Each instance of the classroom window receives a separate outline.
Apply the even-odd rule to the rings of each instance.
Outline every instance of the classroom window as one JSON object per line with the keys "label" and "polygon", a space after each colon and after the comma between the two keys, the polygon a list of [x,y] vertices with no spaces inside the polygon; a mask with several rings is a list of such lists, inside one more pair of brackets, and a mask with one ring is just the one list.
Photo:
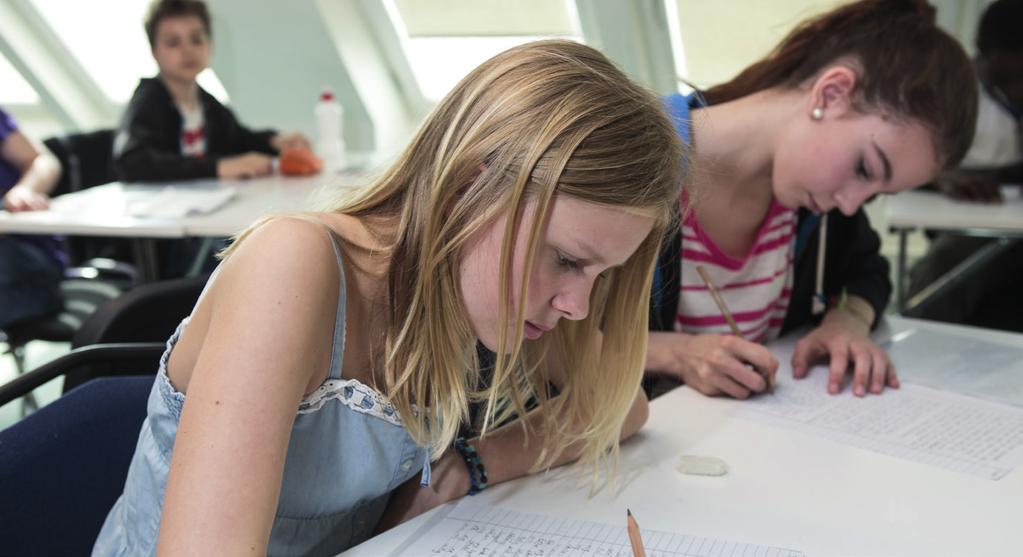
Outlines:
{"label": "classroom window", "polygon": [[482,62],[501,51],[526,42],[548,38],[559,38],[583,41],[574,0],[382,0],[401,41],[403,49],[422,94],[430,101],[438,101],[462,78]]}
{"label": "classroom window", "polygon": [[[103,0],[99,3],[76,0],[30,0],[35,8],[79,64],[91,77],[110,100],[119,104],[128,102],[141,77],[156,75],[157,67],[150,54],[150,48],[142,25],[150,2],[146,0]],[[208,68],[198,78],[199,84],[222,102],[229,100],[226,91],[212,70]]]}
{"label": "classroom window", "polygon": [[39,103],[39,96],[33,87],[25,80],[21,74],[10,62],[6,57],[0,54],[0,84],[4,84],[0,89],[0,105],[5,106],[19,104],[35,104]]}
{"label": "classroom window", "polygon": [[708,2],[704,0],[666,0],[665,4],[673,48],[680,90],[687,90],[686,82],[702,89],[727,81],[747,66],[764,56],[798,23],[806,18],[826,11],[846,1],[842,0],[773,0],[769,3],[758,0],[734,0],[726,2]]}

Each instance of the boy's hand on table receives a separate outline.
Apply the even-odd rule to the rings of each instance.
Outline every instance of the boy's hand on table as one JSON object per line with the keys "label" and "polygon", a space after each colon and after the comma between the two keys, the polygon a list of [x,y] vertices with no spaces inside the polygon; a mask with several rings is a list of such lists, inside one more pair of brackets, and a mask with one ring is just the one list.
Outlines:
{"label": "boy's hand on table", "polygon": [[308,139],[302,134],[298,132],[293,132],[286,134],[279,134],[272,137],[270,141],[272,147],[279,152],[292,148],[302,149],[311,151],[311,144]]}
{"label": "boy's hand on table", "polygon": [[947,196],[953,199],[973,202],[999,204],[1003,201],[998,181],[991,174],[978,172],[948,172],[938,177],[935,182],[938,189]]}
{"label": "boy's hand on table", "polygon": [[217,177],[224,179],[242,179],[268,175],[272,173],[273,167],[271,157],[262,153],[251,152],[231,157],[223,158],[217,161]]}

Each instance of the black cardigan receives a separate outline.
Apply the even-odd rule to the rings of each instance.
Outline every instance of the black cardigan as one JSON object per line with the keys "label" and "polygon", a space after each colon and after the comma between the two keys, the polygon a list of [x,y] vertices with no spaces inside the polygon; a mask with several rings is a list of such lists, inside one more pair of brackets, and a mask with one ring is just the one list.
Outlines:
{"label": "black cardigan", "polygon": [[272,130],[253,132],[239,123],[232,112],[203,89],[199,87],[199,99],[203,112],[206,148],[206,155],[202,158],[182,156],[180,146],[183,120],[164,84],[157,78],[141,79],[122,118],[114,144],[114,166],[120,181],[151,181],[211,178],[217,175],[216,165],[219,158],[255,151],[273,155],[277,154],[269,143],[276,132]]}
{"label": "black cardigan", "polygon": [[[861,208],[852,217],[847,217],[837,210],[829,212],[823,284],[824,293],[828,300],[837,299],[844,288],[849,295],[856,295],[868,301],[875,311],[875,320],[872,326],[876,326],[890,298],[892,287],[889,277],[889,263],[880,253],[880,239]],[[820,232],[820,219],[805,209],[799,209],[797,228],[799,232],[791,298],[781,332],[782,334],[805,325],[819,323],[822,315],[814,316],[811,310],[815,287],[816,265]],[[680,284],[681,230],[677,230],[666,243],[658,262],[658,271],[661,278],[651,299],[650,330],[671,332],[676,317]]]}

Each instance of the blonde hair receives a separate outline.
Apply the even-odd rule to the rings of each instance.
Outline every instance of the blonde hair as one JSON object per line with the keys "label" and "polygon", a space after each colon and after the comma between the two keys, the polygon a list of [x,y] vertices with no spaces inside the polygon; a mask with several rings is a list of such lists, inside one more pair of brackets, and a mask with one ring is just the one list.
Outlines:
{"label": "blonde hair", "polygon": [[[616,452],[620,429],[640,386],[646,349],[648,304],[654,267],[663,233],[676,217],[682,179],[683,149],[657,98],[631,82],[597,50],[569,41],[540,41],[510,49],[483,63],[460,82],[433,111],[403,154],[374,185],[336,207],[336,211],[372,222],[391,222],[393,232],[388,234],[387,319],[384,372],[387,392],[413,439],[437,456],[450,446],[472,402],[486,402],[481,434],[513,415],[524,415],[526,402],[534,398],[544,413],[543,449],[534,469],[549,466],[570,442],[583,441],[582,459],[595,463],[610,450]],[[522,344],[524,303],[517,310],[515,330],[509,330],[512,252],[518,232],[528,234],[524,276],[530,276],[545,218],[556,194],[652,216],[653,229],[626,263],[598,280],[591,295],[589,317],[560,324],[536,343]],[[474,333],[461,300],[459,274],[462,253],[472,235],[506,212],[508,216],[500,262],[498,354],[492,378],[482,385]],[[546,355],[570,364],[558,397],[550,396]],[[531,229],[517,230],[525,205],[529,200],[537,201]],[[525,300],[528,281],[523,280],[518,300]]]}

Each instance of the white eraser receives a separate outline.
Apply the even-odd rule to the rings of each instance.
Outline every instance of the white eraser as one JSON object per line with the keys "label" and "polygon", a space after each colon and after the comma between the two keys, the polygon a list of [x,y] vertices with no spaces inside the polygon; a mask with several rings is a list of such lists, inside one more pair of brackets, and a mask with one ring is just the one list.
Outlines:
{"label": "white eraser", "polygon": [[681,455],[676,467],[679,472],[683,474],[713,476],[721,476],[727,474],[727,466],[725,462],[719,458],[707,456]]}

